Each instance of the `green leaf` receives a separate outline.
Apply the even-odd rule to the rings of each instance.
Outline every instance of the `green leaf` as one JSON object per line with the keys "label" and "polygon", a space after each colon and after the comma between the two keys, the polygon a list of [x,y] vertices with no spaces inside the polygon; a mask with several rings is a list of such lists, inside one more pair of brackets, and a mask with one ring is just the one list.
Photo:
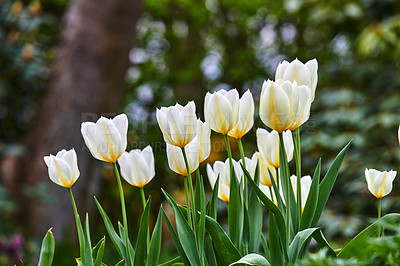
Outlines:
{"label": "green leaf", "polygon": [[263,233],[261,231],[260,237],[261,235],[261,241],[264,252],[264,254],[268,261],[270,261],[270,257],[269,255],[270,253],[267,241]]}
{"label": "green leaf", "polygon": [[93,265],[92,249],[90,236],[89,221],[88,213],[86,213],[85,226],[85,241],[84,252],[82,258],[82,262],[84,266],[89,265],[87,266]]}
{"label": "green leaf", "polygon": [[244,218],[243,213],[243,204],[238,181],[235,171],[232,171],[230,178],[230,189],[228,207],[228,221],[229,235],[233,243],[237,248],[239,250],[241,250],[242,239]]}
{"label": "green leaf", "polygon": [[[135,252],[131,242],[129,238],[128,239],[128,252],[130,259],[127,263],[130,261],[132,262],[134,260],[134,256]],[[125,238],[125,230],[123,225],[118,221],[119,236],[120,236],[121,241],[124,240]],[[125,248],[125,242],[123,241],[123,244]]]}
{"label": "green leaf", "polygon": [[40,256],[38,266],[51,266],[53,260],[55,248],[55,240],[51,230],[53,229],[51,227],[47,232],[42,241],[41,249],[40,252]]}
{"label": "green leaf", "polygon": [[310,189],[301,219],[300,224],[300,231],[306,229],[310,227],[314,216],[318,201],[319,187],[319,183],[321,167],[321,159],[320,159],[315,170],[310,188]]}
{"label": "green leaf", "polygon": [[342,163],[347,152],[351,144],[351,140],[340,152],[335,159],[329,169],[325,176],[320,184],[319,189],[318,201],[316,209],[313,220],[310,226],[315,226],[318,222],[320,218],[324,208],[327,202],[335,182]]}
{"label": "green leaf", "polygon": [[103,257],[104,253],[105,243],[105,237],[103,237],[93,249],[92,256],[93,254],[93,259],[95,260],[94,265],[95,266],[101,266],[102,264]]}
{"label": "green leaf", "polygon": [[[190,265],[190,263],[187,257],[180,241],[177,234],[176,233],[174,228],[165,212],[163,208],[161,207],[165,221],[166,221],[172,239],[176,248],[181,259],[185,265]],[[168,263],[167,265],[169,265]]]}
{"label": "green leaf", "polygon": [[[350,258],[354,256],[354,254],[360,254],[360,252],[355,252],[361,248],[362,247],[366,245],[367,241],[367,239],[373,236],[377,236],[378,228],[381,222],[387,223],[391,224],[396,223],[400,220],[400,214],[398,213],[392,213],[384,216],[369,226],[361,232],[355,237],[339,252],[337,256],[340,258]],[[365,255],[368,256],[367,252]]]}
{"label": "green leaf", "polygon": [[283,258],[281,246],[279,239],[278,227],[274,215],[270,212],[269,219],[268,234],[269,250],[270,254],[269,255],[271,264],[274,265],[283,265]]}
{"label": "green leaf", "polygon": [[134,256],[133,265],[145,265],[146,263],[147,247],[147,236],[149,228],[149,215],[151,203],[151,197],[149,197],[142,215],[139,230],[136,244],[136,248]]}
{"label": "green leaf", "polygon": [[249,200],[248,213],[248,217],[251,217],[251,221],[249,224],[249,253],[255,253],[259,251],[262,230],[263,218],[263,211],[262,206],[255,192],[251,191]]}
{"label": "green leaf", "polygon": [[250,175],[246,169],[242,167],[245,176],[249,182],[252,187],[252,188],[259,198],[267,208],[269,210],[275,215],[276,222],[278,227],[279,235],[282,245],[284,248],[286,245],[286,237],[285,220],[282,213],[278,207],[265,195],[252,179]]}
{"label": "green leaf", "polygon": [[175,202],[172,198],[166,191],[162,190],[167,200],[171,206],[174,212],[176,221],[176,225],[179,238],[179,240],[181,243],[184,251],[192,266],[197,265],[201,265],[198,251],[196,245],[195,236],[183,215]]}
{"label": "green leaf", "polygon": [[217,220],[218,201],[218,199],[219,181],[219,174],[216,180],[212,194],[210,206],[209,211],[209,216],[210,216],[216,220]]}
{"label": "green leaf", "polygon": [[199,255],[202,261],[204,258],[204,247],[205,225],[205,218],[206,214],[205,199],[205,194],[204,189],[203,180],[201,176],[198,176],[196,188],[196,192],[199,191],[196,194],[196,199],[198,210],[200,213],[200,217],[197,229],[198,229],[198,233],[197,231],[198,237],[198,241]]}
{"label": "green leaf", "polygon": [[125,246],[123,242],[116,232],[109,218],[104,210],[101,206],[96,197],[94,197],[97,207],[102,217],[105,226],[110,238],[118,252],[121,257],[124,258],[126,257],[125,252],[126,254],[125,247]]}
{"label": "green leaf", "polygon": [[155,226],[154,227],[151,239],[149,246],[149,248],[146,265],[149,266],[153,266],[157,265],[160,254],[161,246],[161,242],[162,234],[161,236],[162,230],[162,212],[160,208],[158,215]]}
{"label": "green leaf", "polygon": [[209,266],[210,265],[217,265],[217,262],[214,249],[213,247],[212,240],[209,234],[208,233],[205,237],[205,244],[204,249],[205,255]]}
{"label": "green leaf", "polygon": [[218,265],[228,265],[240,259],[241,256],[237,248],[235,247],[230,239],[222,228],[218,223],[218,222],[209,216],[206,216],[206,230],[210,235],[215,249],[214,249]]}
{"label": "green leaf", "polygon": [[124,266],[125,264],[125,258],[123,259],[116,264],[115,266]]}
{"label": "green leaf", "polygon": [[246,265],[257,266],[270,266],[270,264],[267,259],[262,256],[258,254],[249,254],[245,256],[238,261],[231,264],[229,265],[232,266]]}
{"label": "green leaf", "polygon": [[[159,266],[170,266],[176,263],[181,262],[181,258],[179,256],[175,258],[163,263],[158,265]],[[161,209],[160,211],[162,211]]]}
{"label": "green leaf", "polygon": [[321,248],[325,248],[324,247],[328,248],[328,250],[329,254],[335,257],[336,255],[332,248],[331,248],[329,244],[324,237],[320,228],[309,228],[304,230],[297,233],[289,247],[289,260],[290,262],[294,262],[300,257],[301,253],[301,251],[305,246],[308,242],[311,237],[314,237]]}

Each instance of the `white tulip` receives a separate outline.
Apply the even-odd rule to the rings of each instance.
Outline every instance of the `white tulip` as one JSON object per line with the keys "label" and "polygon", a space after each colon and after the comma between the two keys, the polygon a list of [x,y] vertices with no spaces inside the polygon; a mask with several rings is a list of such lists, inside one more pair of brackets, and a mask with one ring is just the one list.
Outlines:
{"label": "white tulip", "polygon": [[[208,178],[212,188],[214,188],[218,175],[219,177],[219,186],[218,197],[225,202],[229,202],[230,174],[230,169],[229,158],[224,162],[220,161],[216,161],[212,168],[210,164],[207,164],[207,172]],[[232,159],[233,167],[234,165],[234,170],[239,182],[243,177],[243,172],[239,163]]]}
{"label": "white tulip", "polygon": [[[167,154],[168,164],[171,170],[183,176],[188,176],[188,175],[182,149],[168,143],[167,144]],[[185,146],[185,152],[187,157],[190,173],[194,172],[198,168],[199,164],[199,151],[198,140],[196,136],[189,144]]]}
{"label": "white tulip", "polygon": [[[279,168],[280,165],[279,160],[279,137],[278,132],[274,131],[269,132],[264,129],[258,128],[256,132],[257,140],[257,146],[261,156],[266,162],[275,168]],[[288,162],[292,160],[293,156],[294,147],[293,142],[292,135],[291,131],[288,130],[283,133],[284,144]]]}
{"label": "white tulip", "polygon": [[271,187],[261,184],[259,184],[259,187],[262,192],[276,205],[278,205],[277,200],[277,198],[273,189],[272,190],[272,195],[271,192]]}
{"label": "white tulip", "polygon": [[199,163],[203,162],[205,160],[209,157],[211,150],[211,140],[210,138],[211,134],[211,130],[209,124],[206,122],[203,123],[199,118],[198,121],[198,130],[197,137],[199,149]]}
{"label": "white tulip", "polygon": [[165,142],[170,144],[181,148],[186,146],[190,142],[194,139],[197,134],[197,126],[196,107],[193,101],[191,101],[184,107],[177,103],[175,106],[166,107],[162,107],[156,110],[156,115],[159,126],[163,134]]}
{"label": "white tulip", "polygon": [[293,62],[284,61],[279,64],[277,68],[275,76],[275,81],[280,79],[285,80],[292,82],[296,82],[299,86],[303,85],[308,86],[311,90],[311,101],[314,101],[317,82],[318,80],[318,63],[316,59],[309,60],[308,62],[304,64],[296,58]]}
{"label": "white tulip", "polygon": [[236,89],[229,90],[228,92],[222,89],[211,94],[208,91],[205,97],[204,110],[205,119],[209,124],[211,128],[215,131],[225,135],[228,134],[231,129],[235,127],[238,122],[239,118],[239,95]]}
{"label": "white tulip", "polygon": [[48,168],[48,173],[51,180],[55,183],[59,185],[64,187],[69,188],[75,183],[78,178],[80,174],[77,163],[77,157],[76,153],[74,149],[67,151],[63,149],[56,154],[56,156],[50,154],[49,156],[44,156],[44,160]]}
{"label": "white tulip", "polygon": [[[300,180],[301,197],[301,201],[302,211],[303,211],[308,197],[312,181],[311,176],[307,175],[308,176],[303,176]],[[293,175],[290,178],[292,187],[294,194],[296,202],[297,200],[297,176]],[[283,195],[282,193],[282,198],[284,198]]]}
{"label": "white tulip", "polygon": [[[244,158],[245,162],[246,169],[249,173],[253,180],[255,176],[255,173],[258,161],[258,152],[255,152],[250,159],[246,157]],[[242,164],[242,159],[238,160],[239,164]]]}
{"label": "white tulip", "polygon": [[396,176],[397,172],[392,170],[388,172],[387,171],[383,171],[383,172],[373,169],[367,169],[366,167],[365,172],[365,176],[367,183],[369,191],[377,198],[381,198],[389,194],[392,190],[393,182]]}
{"label": "white tulip", "polygon": [[125,114],[121,114],[111,119],[100,117],[96,123],[90,122],[85,122],[81,124],[81,133],[88,148],[94,158],[111,163],[115,163],[125,150],[127,146],[127,139],[128,119]]}
{"label": "white tulip", "polygon": [[143,187],[152,180],[155,175],[155,168],[153,151],[151,146],[147,146],[146,148],[142,150],[136,149],[129,152],[124,152],[118,160],[118,164],[120,165],[121,173],[122,177],[129,183],[134,186],[139,187]]}
{"label": "white tulip", "polygon": [[237,139],[239,139],[243,137],[253,126],[254,122],[254,101],[251,93],[248,89],[240,99],[239,102],[239,113],[238,122],[228,133],[228,135]]}
{"label": "white tulip", "polygon": [[273,178],[275,183],[277,183],[277,179],[276,170],[277,169],[279,168],[275,168],[268,163],[268,162],[263,159],[260,153],[258,153],[259,168],[260,178],[260,183],[265,186],[271,187],[273,186],[271,177]]}
{"label": "white tulip", "polygon": [[262,90],[260,98],[260,109],[259,113],[262,121],[265,125],[276,131],[281,132],[288,129],[294,130],[308,120],[310,114],[311,102],[311,92],[310,88],[304,85],[298,86],[296,82],[285,81],[280,79],[274,82],[270,80],[264,82],[262,86]]}

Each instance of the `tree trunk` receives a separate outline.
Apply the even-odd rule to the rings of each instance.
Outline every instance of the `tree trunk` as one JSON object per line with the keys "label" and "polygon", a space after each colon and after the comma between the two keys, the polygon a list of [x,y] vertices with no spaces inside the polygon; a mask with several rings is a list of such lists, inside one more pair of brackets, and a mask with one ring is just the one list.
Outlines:
{"label": "tree trunk", "polygon": [[35,236],[42,236],[48,228],[54,227],[54,233],[59,237],[66,225],[73,221],[73,213],[67,190],[54,184],[49,180],[46,166],[43,160],[43,156],[55,153],[62,149],[68,149],[75,148],[78,155],[78,164],[81,174],[77,182],[72,188],[77,199],[78,209],[82,219],[89,203],[93,205],[93,198],[101,180],[99,169],[102,164],[91,156],[85,145],[80,132],[80,126],[83,121],[95,121],[101,115],[112,117],[122,110],[121,102],[126,72],[129,66],[129,52],[133,45],[136,23],[141,13],[142,0],[109,0],[105,1],[89,0],[76,0],[67,12],[65,18],[65,26],[57,59],[52,70],[52,78],[37,122],[27,137],[26,142],[27,151],[19,170],[19,184],[25,184],[30,187],[37,187],[41,182],[49,184],[45,193],[52,197],[49,202],[42,203],[38,200],[25,197],[20,189],[20,198],[23,205],[23,220]]}

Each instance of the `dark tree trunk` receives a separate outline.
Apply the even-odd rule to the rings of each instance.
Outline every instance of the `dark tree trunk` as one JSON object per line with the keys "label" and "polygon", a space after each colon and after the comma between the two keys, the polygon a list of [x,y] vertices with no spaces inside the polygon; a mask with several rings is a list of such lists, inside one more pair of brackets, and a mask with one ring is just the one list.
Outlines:
{"label": "dark tree trunk", "polygon": [[81,121],[95,121],[99,115],[113,116],[122,110],[121,104],[125,74],[129,66],[129,52],[133,45],[136,23],[141,13],[142,0],[109,0],[105,1],[89,0],[76,0],[67,12],[65,18],[65,26],[57,59],[52,70],[52,78],[37,122],[26,140],[27,151],[19,170],[19,184],[26,184],[31,187],[35,187],[41,182],[46,182],[51,202],[42,203],[37,200],[25,197],[20,190],[20,199],[24,206],[23,213],[24,221],[34,235],[42,236],[49,227],[54,227],[54,233],[59,236],[65,228],[66,223],[73,222],[73,213],[67,190],[54,184],[49,180],[46,166],[43,160],[43,155],[54,154],[63,148],[68,149],[75,148],[78,155],[78,163],[81,174],[77,182],[72,188],[75,195],[78,200],[78,208],[82,218],[89,204],[93,204],[93,196],[99,183],[101,162],[92,158],[83,141],[80,131]]}

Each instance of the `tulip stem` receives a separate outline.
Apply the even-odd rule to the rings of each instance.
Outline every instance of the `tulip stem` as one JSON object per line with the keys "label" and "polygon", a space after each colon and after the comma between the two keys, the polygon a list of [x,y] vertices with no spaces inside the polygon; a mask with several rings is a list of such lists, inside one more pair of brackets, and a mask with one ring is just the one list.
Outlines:
{"label": "tulip stem", "polygon": [[140,187],[140,191],[143,207],[143,212],[146,206],[146,200],[144,191],[144,187]]}
{"label": "tulip stem", "polygon": [[[296,128],[293,135],[292,134],[293,140],[296,166],[297,184],[297,192],[296,190],[297,196],[297,221],[301,220],[302,209],[301,194],[301,161],[300,140],[300,135],[299,128],[300,127]],[[296,232],[294,233],[297,233],[297,229],[296,227]]]}
{"label": "tulip stem", "polygon": [[[190,197],[191,203],[188,207],[192,212],[192,219],[194,232],[196,232],[197,232],[196,227],[196,223],[194,205],[194,192],[193,187],[191,174],[189,164],[188,162],[186,153],[185,148],[182,148],[182,151],[185,162],[187,173],[188,180],[190,193]],[[196,235],[198,235],[195,233],[196,243],[197,245],[197,239]]]}
{"label": "tulip stem", "polygon": [[234,174],[233,173],[233,170],[232,155],[231,149],[228,137],[228,135],[224,135],[225,140],[227,148],[228,158],[229,156],[230,170],[230,175]]}
{"label": "tulip stem", "polygon": [[[237,140],[239,148],[242,161],[242,163],[245,169],[246,169],[245,159],[243,145],[241,139],[242,138],[238,138]],[[247,180],[246,178],[242,181],[244,181],[244,202],[247,209],[248,203],[248,191],[247,184]]]}
{"label": "tulip stem", "polygon": [[279,181],[280,183],[279,168],[275,168],[276,176],[276,181],[278,192],[280,192],[280,185]]}
{"label": "tulip stem", "polygon": [[193,226],[191,217],[192,217],[189,206],[190,206],[190,202],[188,188],[188,178],[186,177],[184,177],[184,184],[186,200],[187,210],[187,217],[188,223],[191,229],[193,230]]}
{"label": "tulip stem", "polygon": [[[70,188],[68,188],[69,193],[73,207],[75,218],[77,230],[79,243],[80,245],[81,250],[83,249],[83,239],[82,239],[80,234],[79,233],[80,229],[79,229],[81,226],[79,218],[79,214],[78,214],[76,205],[72,191],[72,189]],[[81,251],[81,257],[83,255]]]}
{"label": "tulip stem", "polygon": [[128,227],[126,211],[123,189],[119,172],[117,166],[116,162],[113,163],[119,190],[121,205],[123,219],[125,234],[125,246],[127,257],[127,261],[130,261],[129,255],[128,232]]}
{"label": "tulip stem", "polygon": [[286,242],[287,246],[288,246],[290,242],[290,193],[290,185],[291,187],[290,181],[288,165],[285,148],[284,143],[283,134],[281,131],[279,134],[279,160],[281,172],[285,181],[285,187],[282,189],[285,189],[286,195],[286,224],[287,222],[286,228],[287,240],[286,238],[287,244]]}
{"label": "tulip stem", "polygon": [[[381,217],[381,198],[379,198],[378,201],[378,221]],[[378,225],[378,237],[382,236],[381,235],[381,227],[382,226]]]}

